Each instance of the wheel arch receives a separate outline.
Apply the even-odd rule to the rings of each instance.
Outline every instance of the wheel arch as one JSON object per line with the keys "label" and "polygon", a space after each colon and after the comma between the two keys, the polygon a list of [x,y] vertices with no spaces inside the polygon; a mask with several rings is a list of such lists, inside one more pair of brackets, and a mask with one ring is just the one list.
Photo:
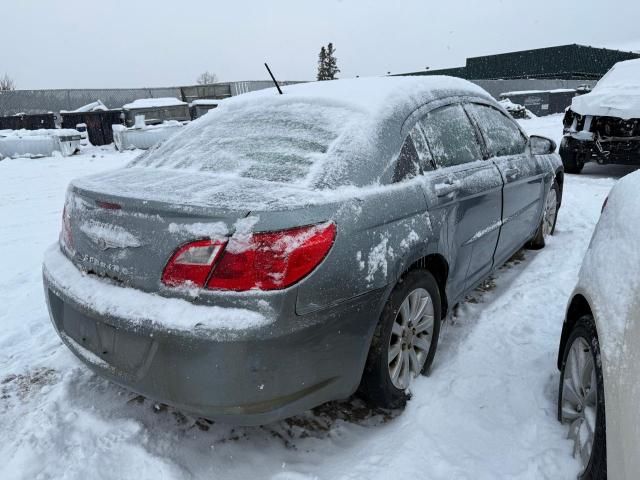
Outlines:
{"label": "wheel arch", "polygon": [[445,318],[448,311],[448,304],[446,292],[446,288],[449,271],[449,264],[445,257],[439,253],[432,253],[420,257],[416,259],[405,268],[402,272],[401,277],[414,270],[425,270],[430,272],[434,277],[437,283],[440,292],[441,308],[441,317]]}
{"label": "wheel arch", "polygon": [[581,317],[585,315],[593,315],[592,310],[587,298],[578,292],[572,299],[567,310],[565,321],[562,329],[558,353],[557,364],[559,370],[562,366],[562,360],[564,356],[564,351],[568,339],[574,326]]}

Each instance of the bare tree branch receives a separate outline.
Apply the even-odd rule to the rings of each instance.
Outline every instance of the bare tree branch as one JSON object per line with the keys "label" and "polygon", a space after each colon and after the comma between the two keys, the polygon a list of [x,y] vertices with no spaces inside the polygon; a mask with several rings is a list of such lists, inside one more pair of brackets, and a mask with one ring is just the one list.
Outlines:
{"label": "bare tree branch", "polygon": [[202,85],[212,84],[217,82],[218,78],[216,74],[208,71],[205,71],[205,72],[199,75],[197,79],[197,84]]}

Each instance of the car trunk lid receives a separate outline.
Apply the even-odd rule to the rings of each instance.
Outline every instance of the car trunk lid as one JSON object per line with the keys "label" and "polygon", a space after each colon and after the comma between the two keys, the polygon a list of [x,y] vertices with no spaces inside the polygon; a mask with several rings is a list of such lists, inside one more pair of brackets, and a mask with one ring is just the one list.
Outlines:
{"label": "car trunk lid", "polygon": [[[65,206],[66,223],[63,228],[69,229],[70,245],[65,250],[77,266],[83,270],[112,280],[121,284],[152,292],[160,290],[162,272],[171,255],[180,245],[197,239],[225,237],[233,233],[236,222],[249,214],[249,210],[219,197],[217,205],[189,202],[189,194],[180,189],[185,178],[173,181],[169,174],[162,179],[152,177],[147,185],[133,185],[127,182],[126,176],[120,176],[117,183],[79,180],[72,183]],[[164,202],[154,191],[172,192]]]}

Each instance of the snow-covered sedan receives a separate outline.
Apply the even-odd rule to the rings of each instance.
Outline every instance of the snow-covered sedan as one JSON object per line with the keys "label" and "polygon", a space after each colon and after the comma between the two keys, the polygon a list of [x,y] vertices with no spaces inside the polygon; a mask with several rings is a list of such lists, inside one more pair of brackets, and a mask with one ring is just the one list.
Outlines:
{"label": "snow-covered sedan", "polygon": [[445,77],[342,80],[289,86],[282,96],[270,89],[232,98],[122,169],[72,181],[66,201],[60,243],[48,251],[44,265],[44,278],[51,318],[64,343],[96,372],[149,397],[210,418],[230,418],[237,423],[265,423],[297,413],[327,401],[351,396],[359,387],[373,405],[401,407],[414,377],[428,370],[435,354],[441,320],[464,296],[526,243],[540,248],[554,229],[562,191],[562,166],[551,139],[527,136],[490,94],[466,81]]}
{"label": "snow-covered sedan", "polygon": [[571,106],[567,111],[564,118],[564,136],[560,146],[560,152],[566,173],[580,173],[586,162],[594,160],[601,164],[629,164],[640,165],[640,59],[619,62],[602,78],[590,93],[574,97]]}
{"label": "snow-covered sedan", "polygon": [[558,360],[561,376],[558,406],[559,419],[569,427],[569,436],[574,442],[574,455],[582,462],[583,472],[580,479],[610,478],[615,479],[637,479],[640,471],[640,457],[637,452],[640,441],[640,320],[640,276],[637,269],[640,264],[640,250],[637,245],[640,234],[640,171],[621,179],[610,193],[584,259],[577,284],[570,301],[562,331]]}

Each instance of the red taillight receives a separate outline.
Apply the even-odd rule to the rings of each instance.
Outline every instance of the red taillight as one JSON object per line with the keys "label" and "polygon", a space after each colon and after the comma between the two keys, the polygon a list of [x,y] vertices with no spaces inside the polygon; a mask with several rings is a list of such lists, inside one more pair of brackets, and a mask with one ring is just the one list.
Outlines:
{"label": "red taillight", "polygon": [[62,218],[62,225],[60,237],[60,240],[63,246],[67,248],[68,250],[73,251],[73,240],[71,227],[70,220],[70,216],[68,210],[66,202],[63,209]]}
{"label": "red taillight", "polygon": [[165,268],[162,277],[162,282],[167,285],[172,286],[191,285],[199,287],[204,287],[215,261],[223,250],[225,242],[221,242],[216,240],[200,240],[181,246],[172,256]]}
{"label": "red taillight", "polygon": [[248,237],[232,238],[227,243],[216,240],[201,240],[184,245],[175,252],[166,266],[162,276],[162,283],[171,286],[177,286],[187,284],[219,290],[245,291],[254,289],[265,290],[276,290],[288,287],[305,277],[323,260],[331,248],[335,239],[336,227],[334,223],[329,222],[323,224],[296,228],[284,231],[255,233]]}
{"label": "red taillight", "polygon": [[336,233],[335,223],[330,223],[296,228],[284,231],[257,233],[252,235],[247,243],[235,244],[232,237],[220,260],[215,267],[207,285],[209,289],[244,291],[253,289],[266,290],[284,289],[299,281],[311,272],[326,256],[333,244]]}

